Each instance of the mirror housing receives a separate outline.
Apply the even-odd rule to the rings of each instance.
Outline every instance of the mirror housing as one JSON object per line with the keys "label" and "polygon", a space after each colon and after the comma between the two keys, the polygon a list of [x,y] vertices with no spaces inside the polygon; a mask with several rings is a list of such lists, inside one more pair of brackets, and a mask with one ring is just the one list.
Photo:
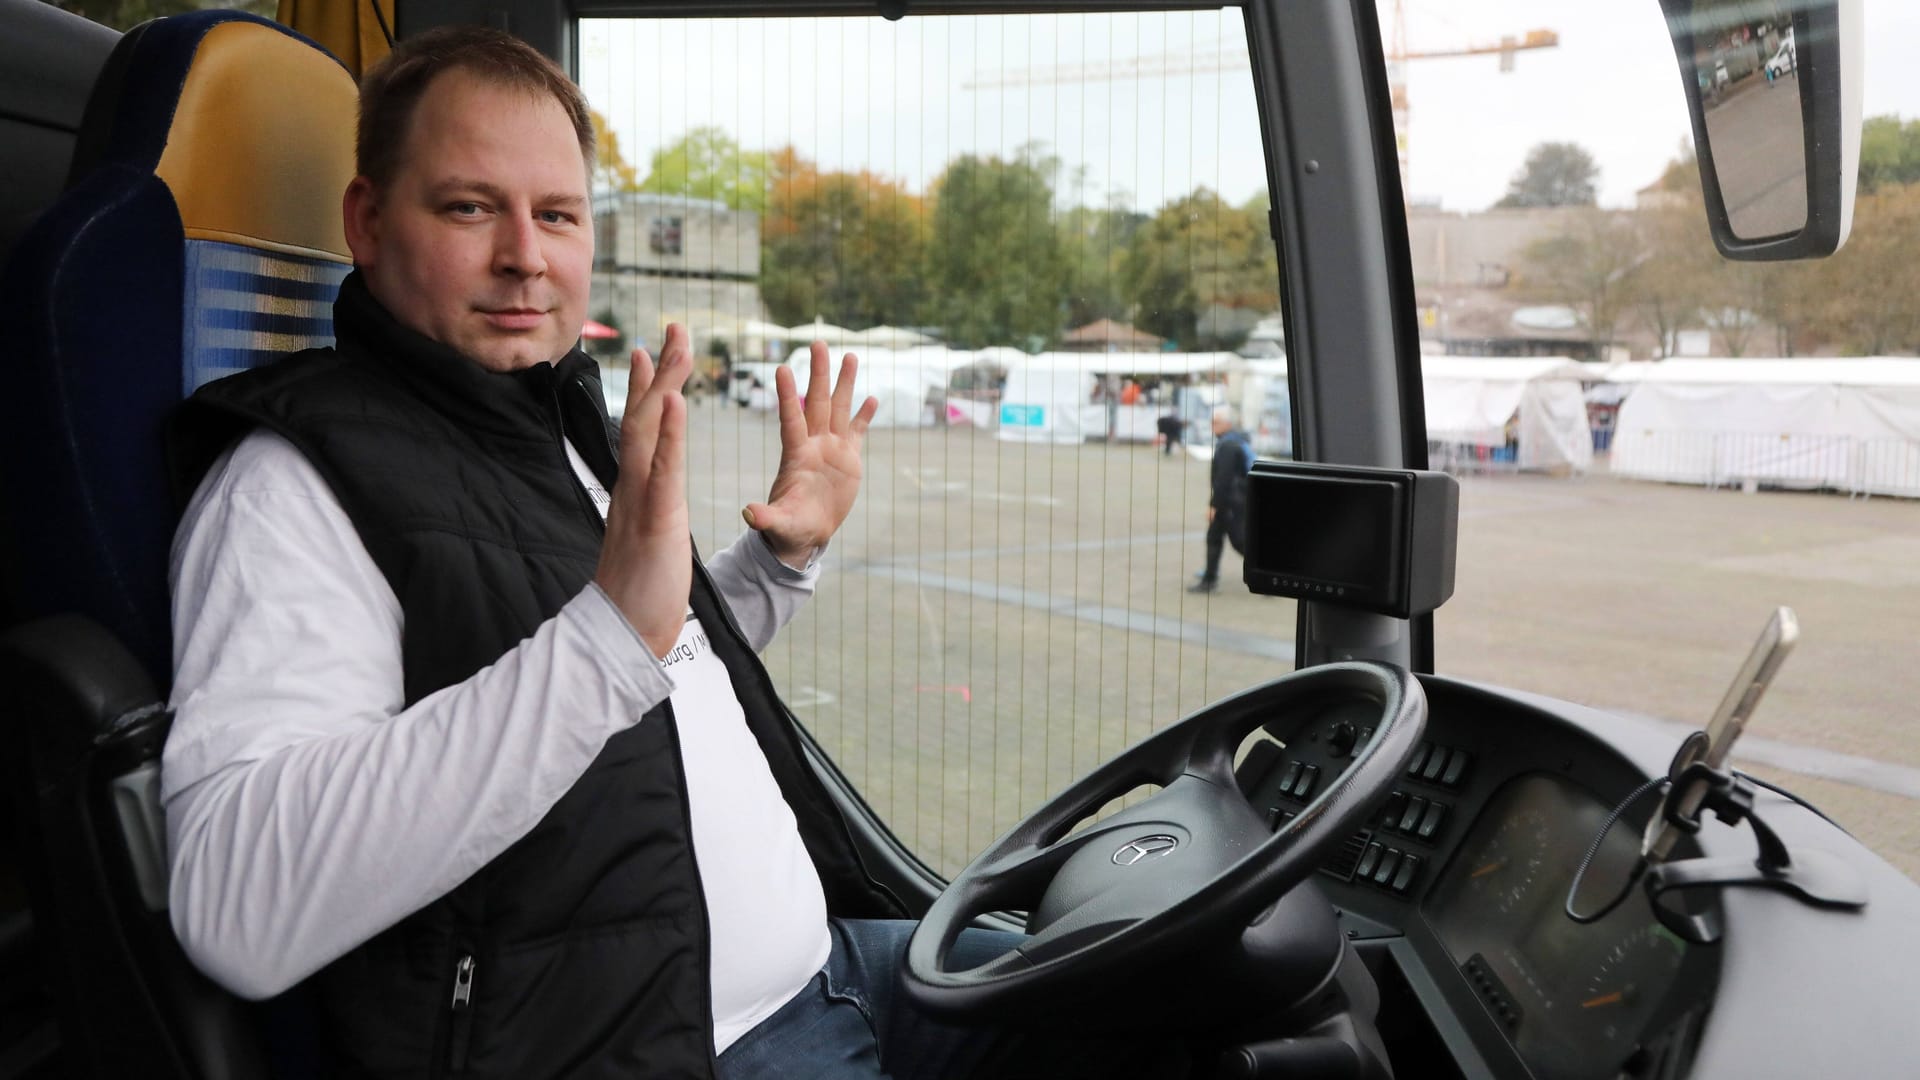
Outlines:
{"label": "mirror housing", "polygon": [[[1862,0],[1661,0],[1687,97],[1706,211],[1717,248],[1728,259],[1753,261],[1824,257],[1838,250],[1850,231],[1856,188],[1861,126]],[[1764,38],[1753,33],[1756,15],[1763,19],[1771,12],[1785,27],[1759,22],[1771,31]]]}

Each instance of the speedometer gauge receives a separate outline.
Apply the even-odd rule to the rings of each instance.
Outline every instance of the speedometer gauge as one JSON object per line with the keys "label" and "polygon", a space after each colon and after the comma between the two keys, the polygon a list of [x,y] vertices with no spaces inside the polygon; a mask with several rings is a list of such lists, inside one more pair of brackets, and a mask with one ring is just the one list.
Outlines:
{"label": "speedometer gauge", "polygon": [[1514,914],[1535,890],[1541,877],[1552,836],[1551,824],[1545,814],[1537,809],[1523,809],[1503,822],[1482,848],[1472,854],[1466,866],[1465,877],[1468,892],[1504,915]]}
{"label": "speedometer gauge", "polygon": [[1620,938],[1603,952],[1587,978],[1584,990],[1569,1017],[1569,1024],[1585,1031],[1583,1042],[1594,1052],[1623,1053],[1630,1049],[1645,1027],[1646,1021],[1673,980],[1684,956],[1685,945],[1665,928],[1649,922]]}

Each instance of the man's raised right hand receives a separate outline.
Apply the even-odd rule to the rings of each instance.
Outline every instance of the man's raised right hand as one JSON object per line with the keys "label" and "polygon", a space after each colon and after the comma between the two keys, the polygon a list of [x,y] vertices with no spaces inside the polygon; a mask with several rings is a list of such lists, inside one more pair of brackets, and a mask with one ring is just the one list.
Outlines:
{"label": "man's raised right hand", "polygon": [[670,652],[683,627],[691,587],[692,555],[685,490],[686,403],[681,391],[693,368],[688,332],[677,323],[668,326],[658,370],[645,349],[634,349],[625,413],[620,423],[620,472],[613,490],[595,579],[657,658]]}

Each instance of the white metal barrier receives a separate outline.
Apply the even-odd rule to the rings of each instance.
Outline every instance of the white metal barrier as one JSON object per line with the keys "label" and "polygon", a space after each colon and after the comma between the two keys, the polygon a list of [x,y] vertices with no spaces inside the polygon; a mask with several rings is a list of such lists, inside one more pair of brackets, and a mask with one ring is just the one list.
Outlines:
{"label": "white metal barrier", "polygon": [[1616,432],[1611,447],[1610,473],[1620,477],[1702,485],[1710,488],[1729,487],[1840,491],[1853,496],[1890,495],[1920,498],[1920,443],[1898,439],[1798,433],[1757,433],[1622,429]]}

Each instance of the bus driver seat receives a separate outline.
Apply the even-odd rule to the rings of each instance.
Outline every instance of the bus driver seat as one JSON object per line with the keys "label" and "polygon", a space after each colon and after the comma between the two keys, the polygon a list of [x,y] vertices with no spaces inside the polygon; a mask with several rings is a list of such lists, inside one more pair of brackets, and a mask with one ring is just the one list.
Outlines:
{"label": "bus driver seat", "polygon": [[171,534],[187,492],[172,490],[163,440],[166,417],[199,384],[296,349],[332,343],[331,300],[350,267],[340,216],[341,194],[354,173],[355,80],[321,47],[275,23],[236,12],[208,11],[155,20],[125,34],[91,90],[65,191],[22,237],[0,278],[0,354],[7,390],[0,398],[6,599],[12,625],[0,641],[0,754],[38,936],[53,987],[68,1067],[74,1075],[201,1078],[254,1077],[287,1072],[283,1051],[269,1067],[259,1033],[280,1023],[218,990],[188,964],[168,925],[164,826],[156,797],[172,664],[166,575]]}

